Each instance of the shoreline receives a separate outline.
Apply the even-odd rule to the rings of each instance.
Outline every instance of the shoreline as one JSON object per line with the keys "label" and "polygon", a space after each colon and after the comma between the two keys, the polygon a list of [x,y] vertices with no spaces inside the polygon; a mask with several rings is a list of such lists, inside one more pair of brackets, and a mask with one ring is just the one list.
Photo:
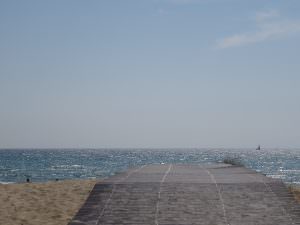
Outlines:
{"label": "shoreline", "polygon": [[95,184],[101,180],[90,179],[88,180],[73,180],[51,181],[40,183],[20,183],[0,184],[0,224],[11,225],[38,225],[42,224],[49,225],[66,225],[74,216],[85,201]]}

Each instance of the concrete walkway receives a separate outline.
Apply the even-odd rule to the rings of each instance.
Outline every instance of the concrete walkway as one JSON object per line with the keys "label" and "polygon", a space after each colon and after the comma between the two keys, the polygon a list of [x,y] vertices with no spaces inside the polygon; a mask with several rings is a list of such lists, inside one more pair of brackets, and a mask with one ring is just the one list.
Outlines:
{"label": "concrete walkway", "polygon": [[220,164],[192,165],[185,164],[181,165],[151,165],[129,170],[125,173],[119,174],[96,184],[86,202],[69,225],[98,225],[102,224],[127,225],[190,225],[194,224],[209,225],[287,225],[300,224],[300,208],[282,182],[269,178],[245,168]]}

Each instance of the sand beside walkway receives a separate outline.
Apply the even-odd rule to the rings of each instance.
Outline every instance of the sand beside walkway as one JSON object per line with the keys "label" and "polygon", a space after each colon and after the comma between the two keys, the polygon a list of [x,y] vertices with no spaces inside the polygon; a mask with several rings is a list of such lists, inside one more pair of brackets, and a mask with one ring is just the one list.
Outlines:
{"label": "sand beside walkway", "polygon": [[300,186],[296,186],[298,187],[292,187],[290,190],[294,195],[297,201],[300,203]]}
{"label": "sand beside walkway", "polygon": [[8,184],[2,185],[0,183],[0,225],[66,225],[73,217],[84,202],[97,180],[70,180],[68,181],[64,181],[41,183]]}

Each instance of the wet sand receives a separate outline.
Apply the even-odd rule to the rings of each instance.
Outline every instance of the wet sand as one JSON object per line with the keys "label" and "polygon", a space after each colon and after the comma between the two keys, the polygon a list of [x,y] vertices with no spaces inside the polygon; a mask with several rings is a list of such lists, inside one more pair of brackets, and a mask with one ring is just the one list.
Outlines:
{"label": "wet sand", "polygon": [[66,225],[72,218],[85,201],[93,187],[95,183],[100,180],[70,180],[68,181],[62,181],[42,183],[7,184],[0,184],[0,224],[7,225]]}

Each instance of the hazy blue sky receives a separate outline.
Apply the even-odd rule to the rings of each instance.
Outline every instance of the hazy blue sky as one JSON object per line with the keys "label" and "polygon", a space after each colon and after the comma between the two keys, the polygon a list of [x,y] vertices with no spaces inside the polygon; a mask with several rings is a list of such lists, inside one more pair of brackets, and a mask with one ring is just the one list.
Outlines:
{"label": "hazy blue sky", "polygon": [[300,0],[143,0],[55,1],[28,1],[0,0],[0,147],[227,147],[254,147],[258,144],[269,147],[300,147]]}

